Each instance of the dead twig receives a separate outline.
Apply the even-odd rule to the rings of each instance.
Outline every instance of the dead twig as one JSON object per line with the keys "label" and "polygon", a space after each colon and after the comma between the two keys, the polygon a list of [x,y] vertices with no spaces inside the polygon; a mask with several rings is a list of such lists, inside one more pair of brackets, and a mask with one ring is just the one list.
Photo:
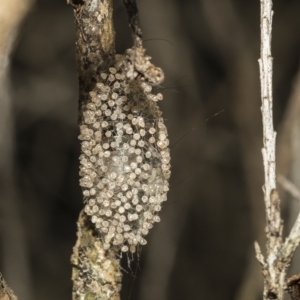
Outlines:
{"label": "dead twig", "polygon": [[127,63],[127,70],[126,75],[128,79],[133,80],[138,77],[141,78],[151,85],[159,85],[164,79],[164,74],[161,68],[157,67],[151,63],[151,57],[146,55],[146,51],[143,45],[142,35],[142,31],[140,27],[138,15],[138,9],[135,0],[123,0],[128,15],[129,21],[130,26],[132,30],[134,45],[131,49],[128,49],[126,53]]}
{"label": "dead twig", "polygon": [[[89,92],[93,90],[97,82],[101,82],[101,78],[100,73],[107,70],[115,61],[115,42],[112,13],[113,11],[112,0],[105,0],[103,1],[68,1],[73,5],[76,25],[76,52],[77,66],[79,77],[79,111],[80,125],[82,122],[82,116],[84,108],[89,98]],[[121,299],[119,295],[121,279],[119,250],[114,249],[109,251],[104,249],[103,244],[99,236],[90,220],[86,214],[82,212],[79,217],[77,234],[78,238],[73,250],[73,254],[71,259],[73,267],[73,272],[72,276],[73,284],[72,300],[87,299],[91,299],[116,300]]]}
{"label": "dead twig", "polygon": [[284,242],[282,236],[283,222],[280,215],[280,201],[276,187],[276,158],[275,153],[276,133],[273,127],[273,99],[272,90],[273,92],[272,82],[273,70],[271,50],[272,19],[273,13],[271,0],[261,0],[261,57],[259,60],[260,72],[261,90],[263,129],[263,149],[262,149],[265,179],[264,189],[264,198],[266,210],[266,236],[267,240],[266,249],[266,257],[264,258],[259,248],[257,243],[255,244],[256,256],[262,266],[262,271],[264,278],[264,300],[271,299],[277,299],[282,300],[286,285],[285,281],[287,271],[296,248],[300,241],[300,213],[289,235]]}

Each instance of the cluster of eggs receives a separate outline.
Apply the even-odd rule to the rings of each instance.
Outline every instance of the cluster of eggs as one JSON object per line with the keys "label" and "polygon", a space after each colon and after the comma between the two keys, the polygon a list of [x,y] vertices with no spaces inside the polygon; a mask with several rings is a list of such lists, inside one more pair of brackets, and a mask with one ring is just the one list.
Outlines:
{"label": "cluster of eggs", "polygon": [[102,238],[105,249],[109,249],[112,245],[119,245],[123,252],[129,251],[136,252],[136,246],[146,244],[145,237],[153,226],[153,223],[161,221],[158,214],[162,206],[162,202],[166,201],[169,188],[168,180],[170,176],[170,161],[169,142],[166,128],[157,103],[163,96],[159,93],[151,93],[152,87],[142,80],[127,81],[124,62],[122,56],[116,55],[116,66],[109,68],[108,73],[101,73],[102,83],[97,83],[94,90],[89,93],[89,100],[84,105],[79,138],[81,142],[80,169],[80,184],[83,190],[85,206],[85,213],[90,216],[92,222]]}

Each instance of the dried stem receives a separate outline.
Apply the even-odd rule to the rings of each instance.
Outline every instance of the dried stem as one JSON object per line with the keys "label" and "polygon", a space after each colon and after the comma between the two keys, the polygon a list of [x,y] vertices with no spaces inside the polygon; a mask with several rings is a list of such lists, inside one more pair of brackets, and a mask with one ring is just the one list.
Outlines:
{"label": "dried stem", "polygon": [[[113,0],[93,0],[79,1],[68,1],[74,8],[77,35],[76,48],[77,67],[79,76],[79,115],[81,124],[82,110],[89,96],[89,92],[93,90],[97,82],[101,81],[100,73],[113,64],[115,57],[115,41],[112,15],[113,9],[112,4]],[[121,286],[120,258],[118,253],[115,249],[109,250],[104,250],[103,245],[99,238],[99,234],[96,233],[89,218],[83,211],[80,215],[78,222],[77,242],[73,250],[73,254],[71,259],[73,266],[73,273],[72,277],[73,283],[73,300],[92,299],[115,300],[120,299],[119,293]]]}
{"label": "dried stem", "polygon": [[73,250],[73,254],[71,260],[73,267],[72,281],[74,282],[72,300],[90,299],[113,300],[120,300],[119,292],[121,288],[121,283],[122,275],[120,271],[120,264],[119,255],[115,248],[108,250],[103,250],[103,245],[95,231],[87,215],[82,211],[77,224],[78,228],[77,236],[78,238]]}
{"label": "dried stem", "polygon": [[150,61],[151,57],[145,55],[146,51],[143,45],[142,35],[142,31],[140,27],[138,13],[138,9],[135,0],[123,0],[125,7],[126,8],[130,26],[132,30],[134,45],[132,49],[128,49],[126,55],[128,63],[127,66],[127,72],[126,77],[132,81],[139,76],[141,77],[151,85],[159,85],[164,79],[164,74],[162,70],[154,65]]}
{"label": "dried stem", "polygon": [[[280,222],[278,222],[274,206],[271,202],[271,191],[276,189],[276,163],[275,150],[276,134],[273,128],[273,103],[272,86],[273,66],[271,52],[271,41],[272,19],[273,12],[272,9],[272,2],[264,0],[265,1],[261,1],[261,57],[259,60],[260,71],[261,89],[262,107],[261,107],[263,122],[263,139],[264,146],[262,150],[264,165],[265,180],[264,191],[264,198],[266,206],[267,220],[274,225],[273,231],[274,230],[280,231]],[[275,240],[270,241],[271,243],[275,243]],[[271,233],[272,232],[268,232],[270,237]]]}
{"label": "dried stem", "polygon": [[276,158],[275,154],[276,134],[273,128],[273,112],[272,79],[273,71],[271,51],[272,14],[272,0],[261,0],[261,58],[259,59],[260,73],[261,89],[263,129],[263,147],[262,151],[263,157],[265,178],[264,191],[264,198],[266,209],[266,235],[267,239],[266,252],[266,258],[264,258],[257,243],[255,244],[255,248],[258,260],[262,266],[262,272],[264,276],[264,300],[269,299],[277,299],[282,300],[284,291],[286,287],[285,281],[286,273],[295,250],[300,241],[300,214],[298,217],[290,233],[284,244],[282,240],[282,221],[280,215],[280,202],[276,187]]}
{"label": "dried stem", "polygon": [[272,1],[268,0],[261,0],[261,57],[259,60],[260,71],[261,91],[263,127],[263,147],[262,152],[263,156],[265,180],[264,189],[264,198],[266,210],[266,226],[267,244],[266,246],[267,256],[265,261],[262,255],[257,244],[255,248],[259,262],[262,264],[264,279],[264,299],[283,299],[284,284],[286,268],[282,269],[278,258],[282,244],[282,223],[280,215],[280,209],[279,205],[280,201],[276,189],[276,163],[275,150],[276,134],[273,128],[273,105],[272,86],[273,66],[271,52],[271,42],[272,20],[273,11],[272,10]]}
{"label": "dried stem", "polygon": [[125,7],[126,8],[129,20],[129,23],[132,30],[134,42],[134,46],[138,48],[138,47],[141,48],[143,47],[142,42],[142,32],[140,27],[138,13],[138,9],[135,0],[123,0]]}
{"label": "dried stem", "polygon": [[[115,50],[115,35],[113,27],[113,14],[112,0],[105,0],[101,1],[97,0],[92,0],[80,1],[70,0],[69,2],[73,5],[76,25],[76,55],[79,80],[79,88],[80,102],[81,106],[88,98],[88,94],[94,87],[100,78],[101,71],[106,70],[114,62]],[[74,4],[78,2],[81,4]]]}

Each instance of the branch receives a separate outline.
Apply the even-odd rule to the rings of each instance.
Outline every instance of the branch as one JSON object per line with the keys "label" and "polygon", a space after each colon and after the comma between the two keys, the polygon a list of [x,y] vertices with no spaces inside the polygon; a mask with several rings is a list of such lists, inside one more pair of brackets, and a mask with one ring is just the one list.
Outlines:
{"label": "branch", "polygon": [[298,246],[300,242],[300,214],[298,214],[298,216],[292,229],[289,235],[286,239],[281,250],[281,260],[288,265],[289,265],[296,249]]}
{"label": "branch", "polygon": [[[267,242],[266,249],[267,253],[266,262],[263,266],[264,284],[264,299],[283,299],[283,295],[285,274],[285,268],[280,269],[278,255],[282,246],[282,221],[280,215],[280,202],[276,187],[276,159],[275,152],[276,134],[273,127],[273,101],[272,88],[273,65],[271,53],[271,43],[272,21],[273,12],[271,0],[261,0],[261,57],[259,60],[261,88],[261,98],[262,104],[261,108],[263,123],[263,147],[262,151],[264,166],[265,181],[264,188],[264,198],[266,210],[266,228]],[[256,245],[256,254],[262,264],[262,255]]]}
{"label": "branch", "polygon": [[134,45],[132,49],[128,49],[126,54],[127,62],[127,71],[126,76],[129,80],[133,81],[136,77],[141,77],[151,85],[159,85],[164,79],[164,74],[161,68],[157,67],[150,62],[151,57],[145,55],[146,51],[143,46],[142,35],[142,31],[139,22],[137,5],[135,0],[123,0],[128,15],[130,27],[131,27],[133,35]]}
{"label": "branch", "polygon": [[[169,189],[170,165],[169,143],[166,128],[156,101],[164,99],[161,94],[152,94],[152,85],[158,84],[163,79],[163,71],[152,64],[141,45],[128,49],[124,55],[115,55],[112,21],[112,0],[97,1],[87,0],[78,4],[75,0],[71,3],[74,7],[77,30],[77,57],[79,77],[80,108],[79,106],[81,151],[80,160],[80,179],[85,207],[78,221],[78,238],[72,258],[73,267],[73,300],[90,299],[119,299],[121,277],[120,266],[120,252],[135,252],[137,248],[147,243],[144,238],[155,223],[161,221],[157,214],[161,209],[161,203],[167,199],[166,194]],[[135,25],[137,22],[137,10],[135,5],[134,15]]]}
{"label": "branch", "polygon": [[[67,2],[73,5],[76,25],[76,52],[77,66],[79,77],[79,109],[80,125],[83,121],[83,113],[85,106],[89,99],[89,94],[95,87],[96,83],[103,80],[100,75],[104,71],[114,64],[115,58],[115,51],[113,22],[112,15],[113,9],[112,4],[112,0],[96,1],[84,1],[79,3],[71,0]],[[72,300],[91,299],[115,300],[120,299],[119,293],[121,286],[121,279],[119,250],[114,249],[107,251],[104,247],[95,228],[86,214],[82,210],[77,224],[78,228],[76,245],[74,247],[71,259],[73,270],[72,278],[73,282]]]}
{"label": "branch", "polygon": [[261,0],[261,57],[259,60],[260,71],[261,91],[263,127],[263,147],[262,151],[263,157],[265,178],[264,191],[264,198],[266,210],[266,233],[267,239],[266,252],[266,259],[264,259],[257,244],[255,247],[258,259],[262,266],[262,271],[264,278],[264,299],[277,299],[282,300],[284,291],[286,286],[285,281],[287,271],[296,248],[300,241],[300,213],[292,229],[290,234],[284,243],[282,241],[282,221],[280,215],[280,202],[276,186],[276,159],[275,152],[276,134],[273,128],[273,109],[272,82],[273,70],[271,50],[272,14],[272,0]]}
{"label": "branch", "polygon": [[[115,35],[113,25],[113,13],[112,0],[94,1],[91,0],[81,1],[70,0],[74,8],[74,13],[76,25],[76,52],[77,66],[79,77],[79,83],[80,103],[82,104],[88,97],[88,92],[94,88],[97,81],[101,79],[100,75],[101,71],[107,70],[113,63],[115,59]],[[83,4],[75,4],[78,2]]]}
{"label": "branch", "polygon": [[129,20],[129,23],[132,30],[134,42],[134,46],[142,48],[143,47],[142,42],[142,31],[140,27],[138,13],[138,9],[135,0],[123,0],[125,7],[126,8]]}
{"label": "branch", "polygon": [[[273,11],[272,10],[272,2],[269,0],[261,0],[261,58],[259,59],[260,73],[262,107],[261,107],[263,122],[263,142],[264,146],[262,150],[264,165],[265,181],[264,190],[267,219],[268,222],[273,225],[273,230],[280,231],[280,223],[276,216],[276,210],[279,210],[271,203],[271,194],[273,190],[276,190],[276,161],[275,152],[276,134],[273,127],[273,97],[272,93],[273,59],[271,55],[271,42],[272,20]],[[273,232],[268,232],[270,239]],[[273,239],[272,244],[277,242]]]}
{"label": "branch", "polygon": [[119,300],[119,293],[121,286],[122,275],[120,269],[119,251],[113,248],[108,251],[104,249],[103,244],[99,238],[86,214],[82,211],[77,224],[78,228],[77,236],[78,238],[73,250],[73,254],[71,258],[73,269],[72,279],[74,284],[72,298],[73,300],[86,299]]}

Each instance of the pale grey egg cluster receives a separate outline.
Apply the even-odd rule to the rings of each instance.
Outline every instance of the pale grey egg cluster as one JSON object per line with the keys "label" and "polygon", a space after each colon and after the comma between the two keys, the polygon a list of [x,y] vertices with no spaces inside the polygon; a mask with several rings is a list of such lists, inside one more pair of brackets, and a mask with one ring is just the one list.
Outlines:
{"label": "pale grey egg cluster", "polygon": [[145,237],[153,226],[153,223],[161,221],[157,213],[161,210],[162,202],[166,201],[169,188],[168,180],[170,176],[170,161],[169,142],[166,128],[157,103],[163,96],[159,93],[151,93],[152,87],[142,80],[136,79],[131,82],[126,80],[123,56],[116,55],[116,66],[110,68],[108,72],[101,74],[102,82],[97,84],[83,110],[83,119],[80,128],[80,136],[82,153],[80,157],[80,184],[83,189],[85,205],[85,211],[90,217],[103,240],[104,248],[108,249],[113,245],[119,245],[123,252],[130,251],[135,252],[137,244],[146,245]]}

